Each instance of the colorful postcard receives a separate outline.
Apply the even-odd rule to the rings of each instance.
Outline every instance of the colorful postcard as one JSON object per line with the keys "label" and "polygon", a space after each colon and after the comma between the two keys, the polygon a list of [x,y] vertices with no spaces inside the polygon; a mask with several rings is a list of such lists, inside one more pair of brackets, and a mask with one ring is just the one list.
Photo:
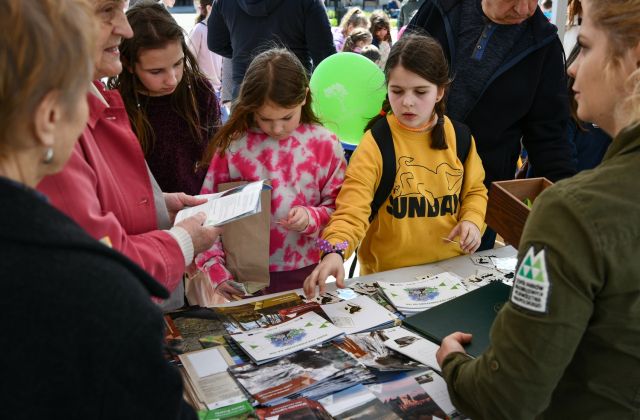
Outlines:
{"label": "colorful postcard", "polygon": [[305,398],[299,398],[271,407],[257,409],[256,412],[260,420],[289,420],[306,419],[311,420],[315,419],[322,420],[332,420],[331,416],[327,412],[322,405],[315,401]]}
{"label": "colorful postcard", "polygon": [[403,373],[398,375],[397,379],[383,383],[367,385],[368,389],[381,401],[392,410],[395,414],[404,419],[411,418],[416,418],[425,419],[435,417],[445,419],[447,415],[436,403],[432,397],[422,388],[414,378]]}

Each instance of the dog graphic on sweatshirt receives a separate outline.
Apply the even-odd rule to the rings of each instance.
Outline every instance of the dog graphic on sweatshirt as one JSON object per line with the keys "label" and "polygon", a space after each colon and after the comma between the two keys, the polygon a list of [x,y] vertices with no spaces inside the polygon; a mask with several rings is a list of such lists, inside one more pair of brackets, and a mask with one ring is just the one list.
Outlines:
{"label": "dog graphic on sweatshirt", "polygon": [[403,156],[398,159],[397,166],[396,179],[392,195],[395,199],[404,196],[411,196],[420,195],[425,197],[431,207],[433,206],[437,198],[455,194],[458,187],[462,180],[463,172],[461,169],[457,169],[446,163],[442,163],[436,166],[433,170],[421,165],[411,164],[415,158]]}

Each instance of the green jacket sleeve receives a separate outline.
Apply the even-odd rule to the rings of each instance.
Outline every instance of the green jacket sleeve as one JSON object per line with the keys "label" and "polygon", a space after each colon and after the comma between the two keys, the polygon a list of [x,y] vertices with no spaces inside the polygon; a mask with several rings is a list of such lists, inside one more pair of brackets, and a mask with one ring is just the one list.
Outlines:
{"label": "green jacket sleeve", "polygon": [[444,361],[443,371],[453,403],[465,414],[475,419],[490,418],[534,418],[549,405],[553,391],[571,360],[581,340],[593,311],[593,302],[599,286],[596,280],[603,271],[596,261],[597,246],[593,237],[593,222],[582,217],[579,204],[569,190],[557,185],[544,192],[536,201],[522,237],[517,274],[523,263],[523,258],[533,252],[536,257],[543,256],[546,267],[543,274],[549,283],[548,299],[542,302],[538,311],[526,309],[514,302],[513,290],[510,300],[498,314],[491,331],[491,345],[482,356],[474,360],[462,354],[451,354]]}

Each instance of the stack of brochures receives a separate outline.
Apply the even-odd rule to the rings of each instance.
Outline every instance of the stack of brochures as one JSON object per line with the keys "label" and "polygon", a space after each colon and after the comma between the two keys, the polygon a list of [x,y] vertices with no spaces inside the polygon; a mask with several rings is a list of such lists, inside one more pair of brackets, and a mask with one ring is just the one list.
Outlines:
{"label": "stack of brochures", "polygon": [[329,304],[321,305],[322,309],[334,324],[346,333],[350,334],[384,328],[392,326],[394,322],[398,321],[398,317],[372,300],[370,297],[361,295],[349,300]]}
{"label": "stack of brochures", "polygon": [[276,405],[285,401],[302,397],[313,398],[319,396],[324,396],[373,378],[365,369],[361,367],[355,359],[332,343],[328,342],[317,346],[313,346],[295,353],[261,365],[250,363],[234,366],[229,369],[230,373],[258,405]]}
{"label": "stack of brochures", "polygon": [[227,371],[228,367],[234,364],[232,359],[222,346],[183,354],[179,356],[184,369],[180,371],[183,375],[186,398],[195,409],[201,412],[207,412],[207,418],[224,418],[252,413],[253,409],[246,396]]}
{"label": "stack of brochures", "polygon": [[211,308],[223,325],[229,334],[234,334],[279,324],[289,318],[285,317],[280,314],[280,310],[296,307],[304,303],[301,297],[293,292],[275,296],[268,296],[250,303],[240,303],[232,305]]}
{"label": "stack of brochures", "polygon": [[290,320],[273,326],[261,328],[232,335],[231,337],[256,364],[262,364],[306,348],[315,345],[331,340],[344,334],[344,332],[331,323],[314,312],[308,312]]}
{"label": "stack of brochures", "polygon": [[389,282],[379,281],[378,283],[386,297],[397,310],[408,316],[431,308],[449,300],[453,299],[466,293],[467,291],[461,282],[461,278],[452,273],[446,272],[429,277],[425,277],[415,281],[407,282]]}

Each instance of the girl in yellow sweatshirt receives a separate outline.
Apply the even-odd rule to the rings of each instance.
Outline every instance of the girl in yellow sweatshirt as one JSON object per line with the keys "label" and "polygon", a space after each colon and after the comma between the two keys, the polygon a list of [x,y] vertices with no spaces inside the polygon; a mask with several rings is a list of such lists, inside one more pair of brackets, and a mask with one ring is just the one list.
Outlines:
{"label": "girl in yellow sweatshirt", "polygon": [[[330,275],[336,276],[338,287],[344,287],[344,259],[349,257],[359,245],[358,258],[362,275],[403,267],[428,263],[476,251],[479,245],[487,205],[487,190],[484,185],[484,170],[472,137],[465,163],[459,160],[456,148],[456,133],[452,123],[444,114],[444,97],[450,81],[447,61],[439,44],[433,38],[417,35],[405,35],[392,47],[385,69],[388,93],[379,116],[371,120],[364,136],[351,158],[344,183],[336,201],[336,209],[323,233],[319,245],[323,253],[322,261],[305,281],[304,290],[308,297],[314,297],[316,286],[320,286],[320,293],[324,291],[326,278]],[[370,223],[371,203],[382,176],[382,156],[370,129],[380,118],[386,118],[393,138],[396,172],[393,190]]]}

